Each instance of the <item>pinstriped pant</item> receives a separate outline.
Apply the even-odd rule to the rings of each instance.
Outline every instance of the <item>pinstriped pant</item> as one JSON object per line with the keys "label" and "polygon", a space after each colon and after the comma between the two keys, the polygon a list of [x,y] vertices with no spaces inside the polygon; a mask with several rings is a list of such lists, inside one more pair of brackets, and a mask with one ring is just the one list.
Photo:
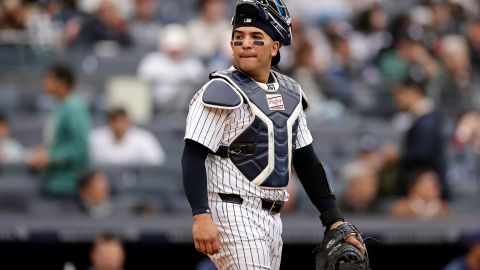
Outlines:
{"label": "pinstriped pant", "polygon": [[217,194],[209,194],[209,203],[211,208],[213,220],[217,226],[220,234],[220,252],[209,257],[219,270],[278,270],[280,267],[282,248],[283,243],[281,238],[282,226],[280,214],[271,214],[261,208],[261,199],[252,197],[245,197],[242,205],[222,201]]}

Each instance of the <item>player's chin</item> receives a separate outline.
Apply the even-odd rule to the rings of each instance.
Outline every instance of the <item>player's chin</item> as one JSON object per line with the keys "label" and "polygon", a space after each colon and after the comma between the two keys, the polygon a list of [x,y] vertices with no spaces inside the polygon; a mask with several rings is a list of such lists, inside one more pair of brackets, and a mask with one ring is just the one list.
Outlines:
{"label": "player's chin", "polygon": [[238,64],[239,69],[243,71],[244,72],[249,73],[253,72],[258,68],[258,64],[256,61],[252,61],[253,58],[244,58],[240,60]]}

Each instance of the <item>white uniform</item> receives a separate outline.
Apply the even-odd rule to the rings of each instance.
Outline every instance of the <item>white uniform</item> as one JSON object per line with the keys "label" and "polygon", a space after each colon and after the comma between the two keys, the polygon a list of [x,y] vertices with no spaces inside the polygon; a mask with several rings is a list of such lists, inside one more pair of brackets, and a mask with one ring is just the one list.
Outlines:
{"label": "white uniform", "polygon": [[[279,214],[272,214],[261,208],[261,198],[277,201],[288,201],[288,194],[285,188],[262,188],[250,182],[236,167],[229,158],[222,158],[217,155],[209,154],[205,162],[208,185],[208,198],[213,220],[220,231],[220,252],[210,257],[219,269],[279,269],[281,256],[282,244],[281,236],[282,226]],[[216,152],[221,145],[230,145],[253,121],[255,116],[247,103],[233,110],[211,108],[204,106],[201,100],[203,87],[193,98],[190,104],[185,139],[191,139],[209,148],[212,152]],[[302,110],[299,115],[298,131],[294,148],[299,149],[312,143],[312,137],[306,123],[305,115]],[[244,200],[242,205],[224,202],[219,198],[218,193],[235,194],[240,195]],[[278,82],[270,84],[257,83],[267,92],[268,87],[278,89]]]}

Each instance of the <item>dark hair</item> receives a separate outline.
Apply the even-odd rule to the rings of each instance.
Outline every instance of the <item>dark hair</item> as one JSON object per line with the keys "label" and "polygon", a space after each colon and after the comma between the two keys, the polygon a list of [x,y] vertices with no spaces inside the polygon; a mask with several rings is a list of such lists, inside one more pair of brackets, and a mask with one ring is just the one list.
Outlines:
{"label": "dark hair", "polygon": [[121,107],[117,107],[115,108],[111,108],[113,109],[108,110],[107,114],[107,118],[109,121],[114,119],[118,117],[128,117],[128,114],[125,108]]}
{"label": "dark hair", "polygon": [[419,181],[421,177],[425,174],[429,172],[434,172],[435,174],[437,173],[433,170],[426,167],[418,167],[407,173],[407,190],[409,190],[410,191]]}
{"label": "dark hair", "polygon": [[114,234],[110,232],[104,232],[96,237],[93,243],[91,251],[93,252],[97,246],[98,246],[103,243],[108,242],[106,243],[111,242],[118,243],[123,249],[123,245],[121,239]]}
{"label": "dark hair", "polygon": [[95,170],[91,170],[91,171],[84,172],[84,173],[80,175],[78,182],[78,190],[82,190],[88,186],[93,178],[97,175],[100,174],[100,171]]}
{"label": "dark hair", "polygon": [[401,88],[408,88],[412,89],[416,91],[422,95],[426,95],[426,88],[428,81],[427,77],[423,71],[420,66],[414,65],[413,65],[408,68],[408,72],[406,76],[403,80],[398,86]]}
{"label": "dark hair", "polygon": [[58,79],[62,81],[66,84],[71,88],[72,88],[75,82],[75,77],[72,69],[69,65],[61,63],[57,63],[49,67],[48,72],[49,73],[53,75]]}

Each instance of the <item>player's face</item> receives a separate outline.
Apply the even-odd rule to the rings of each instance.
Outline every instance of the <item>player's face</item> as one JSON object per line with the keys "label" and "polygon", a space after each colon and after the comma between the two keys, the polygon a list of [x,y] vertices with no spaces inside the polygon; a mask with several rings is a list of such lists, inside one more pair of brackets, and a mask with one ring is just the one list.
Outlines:
{"label": "player's face", "polygon": [[246,26],[235,29],[231,43],[231,47],[233,52],[233,60],[236,67],[242,71],[250,75],[254,75],[266,69],[270,69],[272,59],[278,52],[280,45],[279,41],[274,41],[262,30],[255,27]]}

